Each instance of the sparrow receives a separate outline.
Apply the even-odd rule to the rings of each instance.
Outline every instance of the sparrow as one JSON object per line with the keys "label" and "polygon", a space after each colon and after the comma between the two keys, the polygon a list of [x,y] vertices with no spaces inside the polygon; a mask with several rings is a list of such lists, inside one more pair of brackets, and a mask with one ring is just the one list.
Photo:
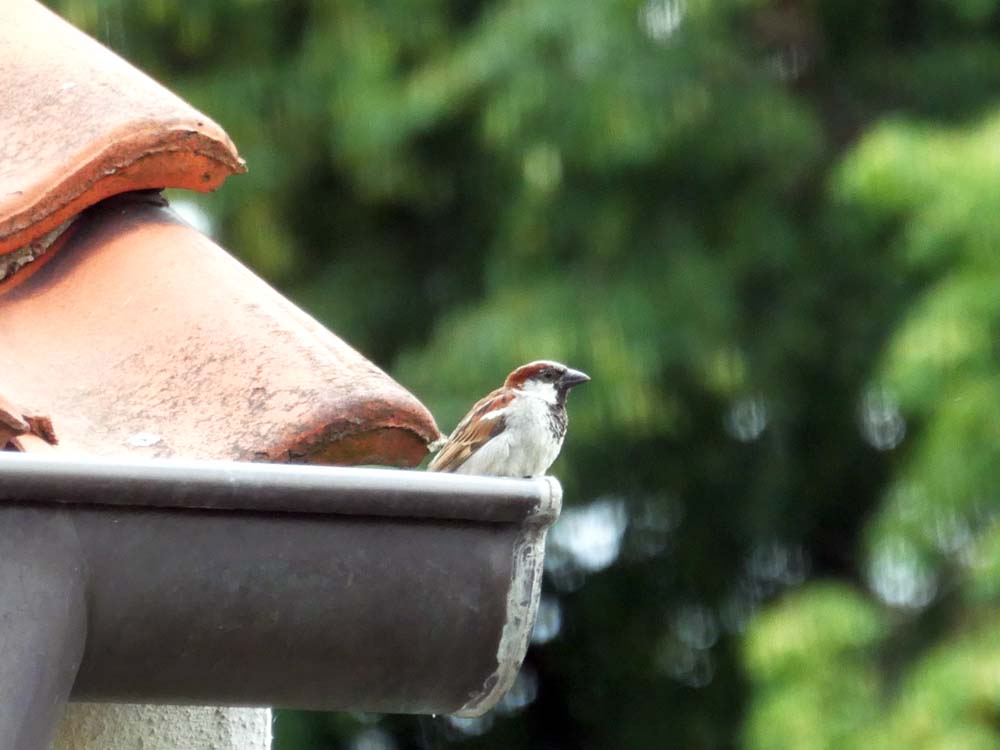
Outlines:
{"label": "sparrow", "polygon": [[508,375],[503,386],[478,401],[456,427],[428,467],[429,471],[508,477],[536,477],[544,475],[559,454],[567,429],[566,399],[570,389],[590,380],[589,376],[557,362],[542,360],[520,366]]}

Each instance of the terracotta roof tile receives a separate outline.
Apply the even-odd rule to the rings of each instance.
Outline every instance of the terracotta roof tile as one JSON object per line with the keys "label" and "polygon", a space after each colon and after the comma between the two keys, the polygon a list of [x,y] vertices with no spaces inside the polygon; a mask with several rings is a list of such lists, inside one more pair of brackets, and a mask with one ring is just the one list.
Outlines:
{"label": "terracotta roof tile", "polygon": [[23,449],[19,441],[28,437],[29,443],[35,439],[49,446],[56,445],[58,441],[55,434],[50,418],[45,415],[35,413],[15,404],[0,393],[0,450],[6,449],[12,444],[19,449]]}
{"label": "terracotta roof tile", "polygon": [[[253,460],[296,460],[327,463],[413,465],[426,455],[426,443],[440,436],[432,418],[420,402],[347,345],[287,301],[211,241],[178,220],[155,195],[135,194],[111,199],[87,211],[62,237],[59,246],[0,286],[0,391],[16,404],[28,404],[51,417],[62,450],[111,455],[175,456]],[[18,445],[30,448],[37,441],[19,441]]]}
{"label": "terracotta roof tile", "polygon": [[234,145],[220,127],[135,68],[33,0],[4,0],[0,14],[0,169],[0,255],[25,246],[98,201],[119,193],[150,188],[177,187],[205,191],[216,189],[230,174],[244,170]]}

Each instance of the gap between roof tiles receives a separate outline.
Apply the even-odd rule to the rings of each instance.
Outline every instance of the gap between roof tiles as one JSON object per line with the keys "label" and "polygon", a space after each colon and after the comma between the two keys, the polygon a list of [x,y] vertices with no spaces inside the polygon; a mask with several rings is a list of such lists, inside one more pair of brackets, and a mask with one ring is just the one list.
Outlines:
{"label": "gap between roof tiles", "polygon": [[0,282],[4,281],[32,262],[43,256],[78,217],[75,216],[61,224],[52,230],[22,247],[0,256]]}
{"label": "gap between roof tiles", "polygon": [[113,195],[87,208],[82,212],[64,222],[49,232],[24,246],[4,254],[0,254],[0,284],[12,278],[17,272],[43,257],[78,218],[88,211],[108,202],[139,202],[168,207],[168,202],[159,189],[129,191]]}

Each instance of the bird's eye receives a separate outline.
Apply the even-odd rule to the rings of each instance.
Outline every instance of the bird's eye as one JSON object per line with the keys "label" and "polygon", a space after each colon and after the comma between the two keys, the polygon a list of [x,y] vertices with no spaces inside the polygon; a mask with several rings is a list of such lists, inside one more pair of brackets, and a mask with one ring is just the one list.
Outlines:
{"label": "bird's eye", "polygon": [[555,377],[555,372],[551,370],[548,370],[543,373],[543,380],[551,382]]}

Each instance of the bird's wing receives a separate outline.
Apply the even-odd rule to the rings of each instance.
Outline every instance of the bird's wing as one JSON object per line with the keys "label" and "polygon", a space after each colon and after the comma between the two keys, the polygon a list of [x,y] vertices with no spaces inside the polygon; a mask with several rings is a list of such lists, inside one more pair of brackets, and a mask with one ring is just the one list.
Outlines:
{"label": "bird's wing", "polygon": [[[502,411],[513,398],[513,394],[507,393],[502,388],[494,391],[476,403],[451,434],[446,444],[437,454],[428,466],[428,471],[447,472],[454,472],[474,453],[491,439],[504,430],[505,418]],[[488,412],[497,412],[496,416],[484,417]]]}

